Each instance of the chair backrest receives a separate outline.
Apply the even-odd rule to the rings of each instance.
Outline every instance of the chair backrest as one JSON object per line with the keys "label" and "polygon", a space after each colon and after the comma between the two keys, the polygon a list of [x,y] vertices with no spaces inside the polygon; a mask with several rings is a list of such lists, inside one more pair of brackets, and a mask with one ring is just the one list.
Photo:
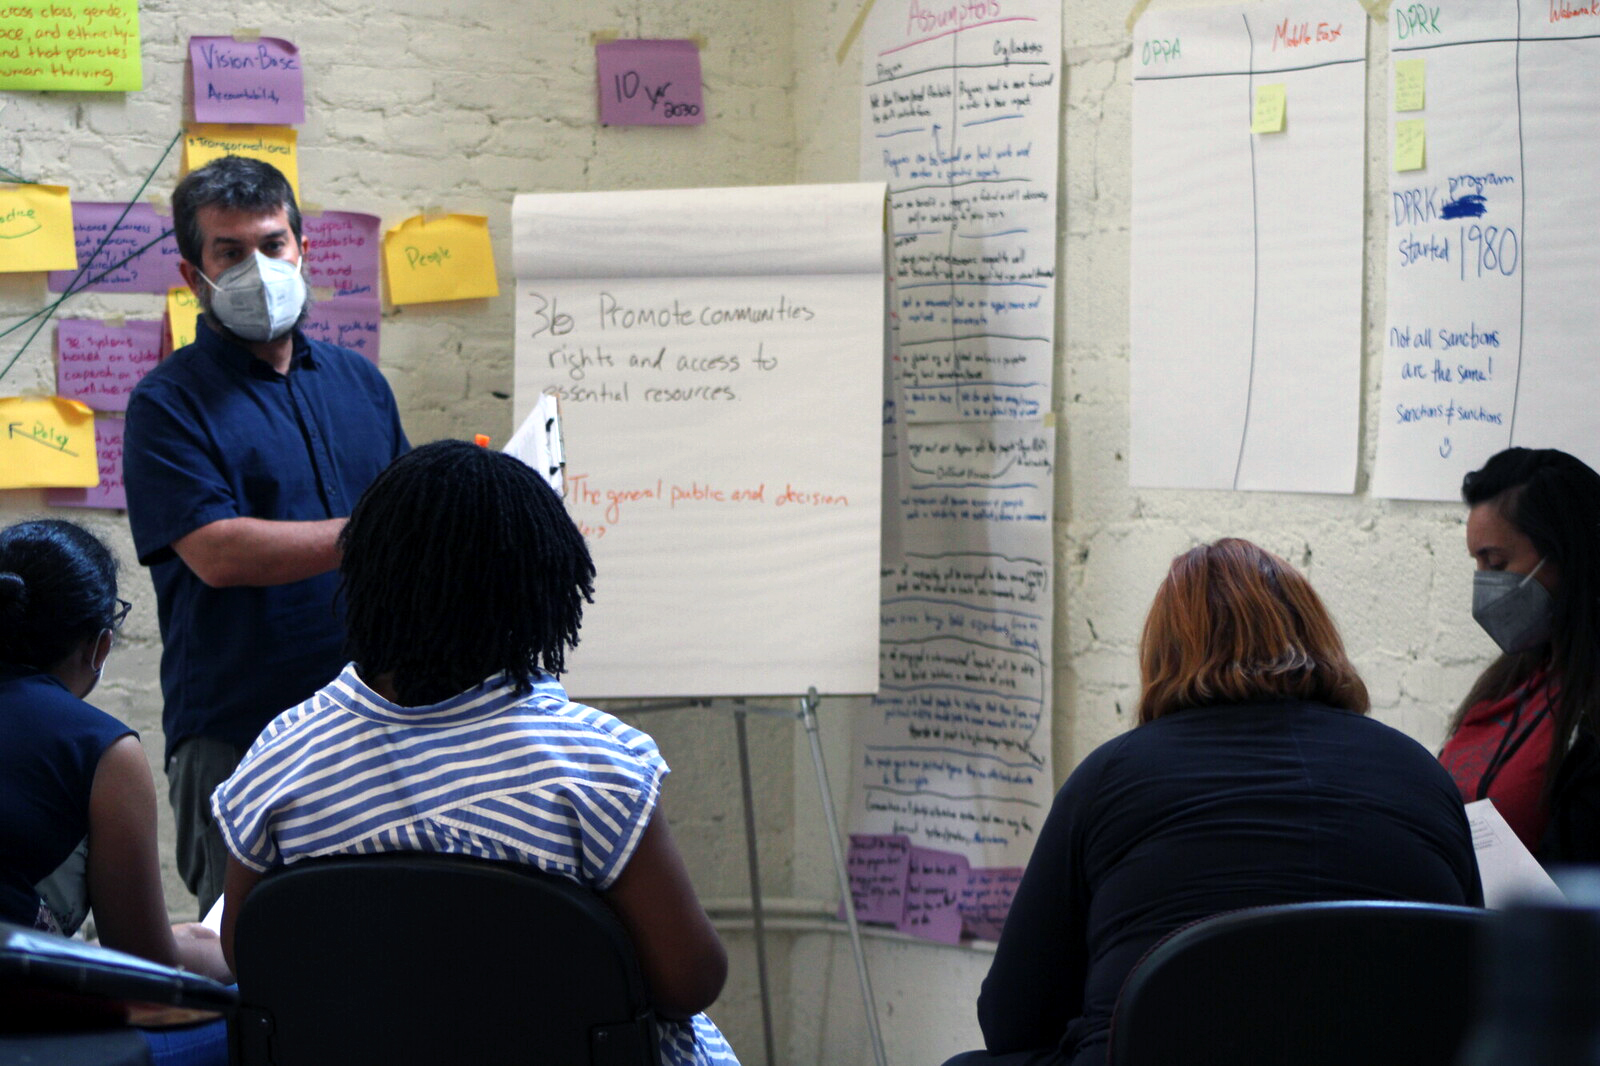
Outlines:
{"label": "chair backrest", "polygon": [[233,1029],[234,1062],[246,1066],[316,1066],[324,1064],[544,1063],[657,1066],[655,1026],[632,944],[618,920],[594,892],[567,879],[515,864],[420,853],[304,860],[263,877],[248,896],[235,930],[235,957],[241,1004]]}
{"label": "chair backrest", "polygon": [[1477,938],[1489,912],[1470,908],[1384,901],[1310,903],[1256,908],[1220,914],[1175,931],[1147,952],[1125,981],[1113,1015],[1108,1063],[1118,1066],[1451,1066],[1473,1016],[1475,989],[1472,974]]}

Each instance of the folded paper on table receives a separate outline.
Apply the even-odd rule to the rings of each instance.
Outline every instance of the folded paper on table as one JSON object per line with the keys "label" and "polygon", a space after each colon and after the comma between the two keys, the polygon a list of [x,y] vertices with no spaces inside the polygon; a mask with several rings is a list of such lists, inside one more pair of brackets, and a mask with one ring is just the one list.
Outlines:
{"label": "folded paper on table", "polygon": [[74,243],[72,210],[68,187],[38,184],[0,183],[0,254],[0,272],[29,272],[76,268],[78,261]]}
{"label": "folded paper on table", "polygon": [[430,220],[418,215],[389,230],[384,239],[384,260],[390,301],[395,305],[492,297],[499,293],[486,216],[455,214]]}
{"label": "folded paper on table", "polygon": [[232,125],[196,123],[186,126],[184,140],[183,171],[187,173],[225,155],[235,155],[262,160],[272,165],[284,175],[299,198],[297,151],[297,133],[293,128],[279,125]]}
{"label": "folded paper on table", "polygon": [[99,484],[99,472],[92,410],[80,401],[53,397],[0,397],[0,424],[6,428],[0,438],[0,488],[89,487]]}
{"label": "folded paper on table", "polygon": [[1561,902],[1565,896],[1497,810],[1491,799],[1485,798],[1465,805],[1484,894],[1485,906],[1496,910],[1521,900],[1549,900]]}
{"label": "folded paper on table", "polygon": [[303,72],[297,47],[284,39],[265,37],[243,42],[230,37],[190,37],[189,51],[193,75],[194,116],[198,122],[289,125],[305,122]]}

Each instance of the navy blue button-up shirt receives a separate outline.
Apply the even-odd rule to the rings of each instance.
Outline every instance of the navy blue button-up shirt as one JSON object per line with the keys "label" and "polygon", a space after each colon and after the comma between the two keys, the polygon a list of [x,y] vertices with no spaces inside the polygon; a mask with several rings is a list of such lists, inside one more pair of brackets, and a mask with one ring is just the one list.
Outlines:
{"label": "navy blue button-up shirt", "polygon": [[172,354],[140,381],[128,403],[125,436],[124,473],[131,527],[139,561],[152,569],[163,645],[161,671],[167,751],[191,736],[207,736],[246,749],[266,723],[335,677],[344,664],[342,623],[335,613],[336,572],[278,586],[210,588],[174,553],[173,542],[211,522],[236,517],[304,521],[346,516],[377,474],[408,448],[392,392],[375,367],[359,354],[295,334],[291,371],[282,376],[241,346],[213,331],[202,317],[195,343]]}

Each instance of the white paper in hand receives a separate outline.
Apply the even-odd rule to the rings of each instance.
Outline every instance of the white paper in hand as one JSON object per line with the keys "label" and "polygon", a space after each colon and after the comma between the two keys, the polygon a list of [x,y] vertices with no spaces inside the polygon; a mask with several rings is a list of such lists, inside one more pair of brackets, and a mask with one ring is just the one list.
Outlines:
{"label": "white paper in hand", "polygon": [[1499,909],[1515,902],[1545,900],[1564,903],[1564,895],[1501,815],[1490,799],[1485,798],[1465,805],[1482,883],[1486,908]]}

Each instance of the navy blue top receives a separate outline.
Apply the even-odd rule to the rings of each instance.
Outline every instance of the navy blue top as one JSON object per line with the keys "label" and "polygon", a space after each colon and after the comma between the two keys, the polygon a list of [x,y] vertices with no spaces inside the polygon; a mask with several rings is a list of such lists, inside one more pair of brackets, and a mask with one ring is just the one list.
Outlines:
{"label": "navy blue top", "polygon": [[111,743],[134,732],[116,719],[72,695],[57,677],[28,668],[0,664],[0,920],[33,927],[41,902],[33,887],[56,870],[87,836],[90,792],[99,760]]}
{"label": "navy blue top", "polygon": [[290,373],[282,376],[243,347],[212,330],[202,316],[195,343],[173,353],[138,383],[127,406],[124,473],[133,538],[140,562],[152,569],[162,638],[163,726],[169,751],[186,738],[206,735],[245,750],[271,718],[304,700],[339,673],[344,663],[342,623],[334,612],[335,571],[285,585],[214,589],[204,584],[172,550],[171,543],[209,523],[235,517],[307,521],[346,516],[377,474],[409,448],[391,389],[372,363],[356,353],[295,333]]}
{"label": "navy blue top", "polygon": [[1104,1064],[1110,1016],[1123,981],[1137,960],[1164,935],[1192,921],[1235,908],[1334,899],[1389,899],[1480,906],[1482,891],[1464,807],[1450,776],[1422,746],[1394,729],[1363,716],[1311,702],[1188,708],[1132,730],[1100,746],[1077,767],[1057,794],[1015,897],[979,1001],[979,1018],[990,1052],[1059,1048],[1058,1063]]}

